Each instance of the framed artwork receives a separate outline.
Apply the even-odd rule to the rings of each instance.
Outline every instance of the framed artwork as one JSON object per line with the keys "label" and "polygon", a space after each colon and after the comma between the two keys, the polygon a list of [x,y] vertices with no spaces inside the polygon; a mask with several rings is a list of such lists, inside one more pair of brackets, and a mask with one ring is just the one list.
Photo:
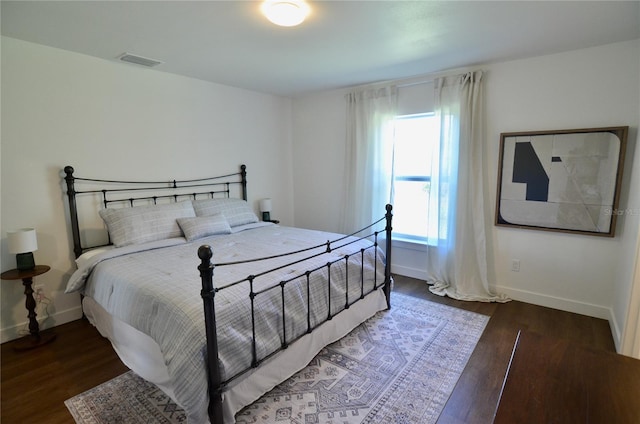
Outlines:
{"label": "framed artwork", "polygon": [[628,126],[585,129],[502,133],[500,139],[496,216],[495,225],[539,230],[554,231],[614,237]]}

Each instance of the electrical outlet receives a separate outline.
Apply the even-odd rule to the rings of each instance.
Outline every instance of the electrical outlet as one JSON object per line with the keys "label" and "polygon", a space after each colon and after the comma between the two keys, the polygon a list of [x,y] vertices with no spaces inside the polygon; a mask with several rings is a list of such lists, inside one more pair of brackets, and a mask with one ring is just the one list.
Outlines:
{"label": "electrical outlet", "polygon": [[515,272],[519,272],[520,270],[520,260],[518,259],[512,259],[511,267],[511,271]]}

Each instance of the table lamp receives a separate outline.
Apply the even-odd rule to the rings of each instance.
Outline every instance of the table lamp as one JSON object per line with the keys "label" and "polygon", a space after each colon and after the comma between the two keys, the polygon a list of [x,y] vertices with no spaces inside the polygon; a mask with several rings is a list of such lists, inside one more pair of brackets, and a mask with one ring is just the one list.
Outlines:
{"label": "table lamp", "polygon": [[265,198],[260,201],[260,210],[262,213],[262,217],[263,221],[270,221],[270,214],[272,207],[271,199],[269,198]]}
{"label": "table lamp", "polygon": [[33,251],[37,250],[37,241],[35,228],[23,228],[18,230],[8,232],[8,247],[9,253],[15,253],[16,257],[17,269],[21,271],[31,270],[35,267],[35,263],[33,255]]}

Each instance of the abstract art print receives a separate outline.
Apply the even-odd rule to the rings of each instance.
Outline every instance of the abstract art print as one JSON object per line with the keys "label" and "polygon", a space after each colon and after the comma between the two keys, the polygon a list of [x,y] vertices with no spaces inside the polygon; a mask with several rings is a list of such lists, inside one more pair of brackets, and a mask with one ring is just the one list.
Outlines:
{"label": "abstract art print", "polygon": [[495,225],[532,229],[586,234],[613,237],[614,235],[628,126],[599,128],[549,131],[501,133]]}

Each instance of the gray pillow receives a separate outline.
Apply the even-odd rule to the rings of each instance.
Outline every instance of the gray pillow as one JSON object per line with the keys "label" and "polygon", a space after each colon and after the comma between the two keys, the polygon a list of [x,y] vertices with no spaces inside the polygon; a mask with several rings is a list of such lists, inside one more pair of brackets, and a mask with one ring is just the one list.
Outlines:
{"label": "gray pillow", "polygon": [[176,220],[179,218],[194,217],[195,213],[190,201],[184,202],[156,205],[120,208],[121,209],[103,209],[98,212],[107,226],[112,243],[117,247],[177,237],[181,237],[183,233]]}
{"label": "gray pillow", "polygon": [[219,199],[211,199],[197,200],[193,201],[193,207],[197,217],[211,216],[222,213],[231,227],[252,223],[259,222],[258,218],[247,202],[241,199],[229,198],[221,198]]}
{"label": "gray pillow", "polygon": [[183,218],[178,218],[177,221],[187,240],[190,241],[208,236],[220,234],[231,234],[231,229],[225,217],[221,212],[212,216]]}

